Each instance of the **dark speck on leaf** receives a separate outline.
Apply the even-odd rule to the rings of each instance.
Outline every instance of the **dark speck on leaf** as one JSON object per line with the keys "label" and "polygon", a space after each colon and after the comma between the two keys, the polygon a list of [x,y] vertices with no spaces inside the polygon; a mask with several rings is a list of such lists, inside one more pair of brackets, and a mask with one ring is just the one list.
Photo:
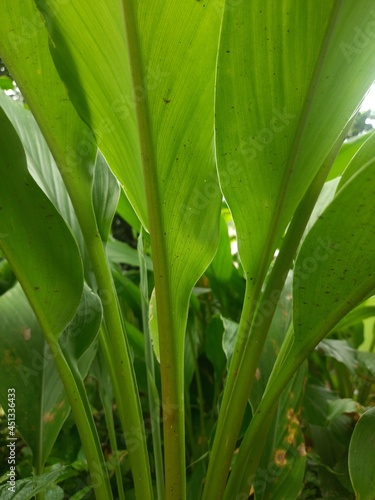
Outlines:
{"label": "dark speck on leaf", "polygon": [[167,104],[168,104],[172,101],[171,100],[164,98],[163,97],[163,101]]}

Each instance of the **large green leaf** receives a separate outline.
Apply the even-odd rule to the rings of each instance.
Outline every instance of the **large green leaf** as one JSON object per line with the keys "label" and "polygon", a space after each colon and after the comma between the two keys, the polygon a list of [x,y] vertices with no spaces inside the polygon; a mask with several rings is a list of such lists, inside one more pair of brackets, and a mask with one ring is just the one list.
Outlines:
{"label": "large green leaf", "polygon": [[34,179],[63,217],[73,232],[78,243],[83,257],[86,255],[82,233],[75,212],[59,171],[46,142],[31,112],[23,105],[19,102],[15,101],[1,92],[0,95],[0,105],[16,130],[20,138],[26,154],[28,170]]}
{"label": "large green leaf", "polygon": [[6,0],[1,3],[0,12],[2,21],[0,27],[0,54],[15,79],[45,138],[61,172],[76,210],[80,208],[81,214],[86,220],[94,216],[91,202],[96,146],[92,133],[79,117],[68,97],[66,88],[61,81],[53,63],[49,49],[48,32],[33,0],[25,0],[22,4]]}
{"label": "large green leaf", "polygon": [[33,477],[28,478],[17,481],[15,487],[14,491],[9,490],[9,485],[7,484],[0,487],[0,496],[2,500],[29,500],[35,497],[38,493],[44,492],[50,485],[56,484],[55,483],[75,474],[75,471],[69,470],[68,466],[56,466],[46,473]]}
{"label": "large green leaf", "polygon": [[[121,1],[97,1],[94,9],[88,0],[67,2],[58,7],[57,16],[55,1],[36,0],[44,15],[53,41],[51,48],[58,69],[69,90],[69,95],[84,121],[92,128],[99,146],[110,166],[122,185],[131,203],[143,224],[148,228],[148,220],[136,121],[135,108],[128,53],[125,35]],[[142,87],[136,90],[136,99],[140,100],[145,98],[146,93],[158,88],[163,76],[160,72],[160,63],[156,66],[151,65]]]}
{"label": "large green leaf", "polygon": [[375,288],[375,279],[372,250],[375,245],[375,223],[374,200],[375,160],[363,167],[338,193],[308,234],[297,258],[294,285],[294,342],[292,350],[304,356],[308,349],[312,349],[346,314],[372,293]]}
{"label": "large green leaf", "polygon": [[[3,407],[7,408],[7,392],[10,387],[15,389],[17,429],[32,451],[35,470],[40,472],[50,452],[64,421],[70,410],[60,378],[51,352],[47,346],[36,318],[19,284],[0,298],[0,310],[1,324],[0,329],[1,351],[0,368],[1,380],[5,382],[0,385],[0,399]],[[91,345],[97,333],[101,318],[101,307],[99,299],[86,286],[77,313],[72,321],[61,335],[60,342],[70,346],[71,355],[78,361]],[[82,375],[86,375],[95,351],[92,351],[79,362]]]}
{"label": "large green leaf", "polygon": [[375,416],[375,408],[370,408],[359,420],[354,430],[350,444],[349,451],[349,468],[351,480],[358,500],[373,500],[375,492],[375,449],[374,438]]}
{"label": "large green leaf", "polygon": [[[57,15],[53,15],[54,2],[38,0],[45,17],[53,43],[51,49],[60,72],[80,113],[93,129],[103,153],[125,189],[130,200],[144,224],[149,220],[155,276],[159,329],[163,334],[160,338],[161,359],[166,355],[164,380],[174,393],[170,395],[171,403],[179,407],[164,421],[168,451],[170,445],[178,455],[183,456],[183,349],[189,297],[193,286],[213,257],[218,239],[218,222],[221,199],[215,168],[213,141],[215,65],[220,24],[220,12],[214,2],[185,4],[158,1],[151,3],[123,2],[124,24],[120,1],[97,1],[94,9],[88,1],[67,3],[61,6]],[[169,486],[177,496],[184,487],[182,477],[183,462],[174,458],[170,462],[172,468],[181,467]],[[91,71],[99,62],[101,70],[98,74]],[[169,462],[165,471],[169,478]],[[148,218],[145,212],[147,196]]]}
{"label": "large green leaf", "polygon": [[34,467],[40,471],[54,443],[60,429],[70,410],[64,392],[63,387],[53,360],[53,356],[46,345],[42,332],[35,316],[20,286],[18,284],[0,298],[0,315],[1,319],[0,336],[1,347],[0,364],[1,383],[0,388],[0,398],[2,406],[7,410],[7,404],[8,388],[15,388],[16,423],[17,429],[32,451]]}
{"label": "large green leaf", "polygon": [[0,158],[0,173],[2,180],[0,187],[0,232],[6,235],[0,239],[0,246],[22,286],[43,328],[47,328],[52,335],[59,336],[75,314],[81,297],[83,286],[82,264],[76,242],[61,216],[38,186],[27,170],[25,154],[21,143],[14,129],[1,108],[0,110],[0,129],[3,142]]}
{"label": "large green leaf", "polygon": [[[367,34],[371,0],[354,4],[332,0],[319,0],[315,2],[297,2],[293,0],[271,3],[256,0],[252,2],[242,2],[235,8],[225,10],[218,64],[217,97],[217,156],[222,188],[235,222],[238,236],[239,253],[249,281],[256,287],[260,286],[273,254],[288,223],[309,185],[327,157],[340,134],[375,77],[375,49],[375,40]],[[357,47],[362,42],[361,35],[369,45],[364,51]],[[351,42],[353,53],[347,51]]]}
{"label": "large green leaf", "polygon": [[298,255],[294,272],[293,289],[294,330],[288,332],[277,359],[265,392],[243,441],[237,460],[245,469],[244,475],[252,473],[257,464],[258,451],[252,448],[257,435],[263,426],[264,415],[272,411],[277,398],[299,366],[319,342],[348,312],[373,293],[375,286],[375,277],[373,269],[373,256],[371,250],[375,245],[375,213],[373,209],[375,170],[375,161],[364,166],[345,184],[317,221],[306,237]]}

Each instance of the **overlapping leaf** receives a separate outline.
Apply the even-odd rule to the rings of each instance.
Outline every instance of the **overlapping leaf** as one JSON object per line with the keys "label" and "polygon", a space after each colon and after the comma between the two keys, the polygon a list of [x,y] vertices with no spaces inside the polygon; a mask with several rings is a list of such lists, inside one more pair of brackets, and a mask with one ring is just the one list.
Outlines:
{"label": "overlapping leaf", "polygon": [[27,171],[26,157],[21,143],[14,129],[2,109],[0,109],[0,126],[2,141],[2,151],[0,157],[0,173],[2,180],[0,187],[0,231],[2,235],[0,246],[22,286],[43,328],[47,328],[51,335],[59,336],[75,314],[81,297],[83,286],[82,264],[77,244],[61,216]]}
{"label": "overlapping leaf", "polygon": [[[0,315],[1,319],[0,334],[1,344],[0,367],[1,380],[7,384],[0,384],[0,399],[4,408],[7,408],[8,387],[15,388],[16,427],[33,452],[33,465],[40,472],[49,454],[64,421],[69,413],[70,408],[52,355],[46,344],[38,322],[19,284],[0,298]],[[101,307],[98,297],[90,292],[86,286],[76,316],[60,337],[60,341],[69,348],[72,359],[79,360],[91,345],[97,333],[101,317]],[[91,363],[95,351],[91,351],[80,363],[81,374],[85,376]]]}
{"label": "overlapping leaf", "polygon": [[361,168],[354,177],[340,189],[337,195],[320,217],[308,235],[300,251],[295,267],[301,271],[294,281],[294,318],[295,340],[293,349],[302,353],[304,345],[305,350],[313,348],[325,334],[329,332],[342,317],[372,293],[375,288],[375,279],[372,250],[375,246],[375,217],[374,204],[375,160]]}
{"label": "overlapping leaf", "polygon": [[217,155],[222,187],[236,224],[241,259],[250,282],[260,284],[280,238],[299,202],[374,78],[374,38],[369,35],[371,0],[354,5],[348,2],[319,0],[315,2],[297,2],[287,0],[274,4],[257,0],[252,2],[241,2],[237,7],[225,9],[218,66],[217,97]]}
{"label": "overlapping leaf", "polygon": [[[91,200],[94,165],[96,154],[96,145],[92,134],[79,117],[68,97],[66,89],[60,79],[52,60],[49,49],[48,34],[39,12],[33,0],[26,0],[22,3],[5,0],[1,5],[0,12],[2,21],[0,27],[0,50],[1,56],[16,81],[44,136],[62,174],[66,182],[70,183],[70,194],[73,190],[76,198],[79,194],[82,204],[86,206],[86,217],[92,216]],[[59,3],[56,9],[61,8]]]}
{"label": "overlapping leaf", "polygon": [[359,420],[354,430],[349,449],[349,468],[351,480],[356,494],[356,498],[363,500],[372,500],[374,496],[375,486],[374,465],[375,455],[374,436],[375,414],[375,408],[370,408]]}

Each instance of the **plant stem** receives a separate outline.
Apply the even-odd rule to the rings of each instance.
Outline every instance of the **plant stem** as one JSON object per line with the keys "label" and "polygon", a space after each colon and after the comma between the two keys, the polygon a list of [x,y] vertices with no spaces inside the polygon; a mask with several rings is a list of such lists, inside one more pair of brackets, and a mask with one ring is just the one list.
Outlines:
{"label": "plant stem", "polygon": [[151,426],[155,465],[155,469],[157,488],[157,494],[159,499],[163,499],[165,496],[164,473],[160,427],[159,423],[160,413],[160,400],[157,388],[155,382],[155,372],[153,351],[149,329],[148,319],[149,309],[149,294],[147,274],[147,268],[144,251],[143,238],[143,231],[141,227],[141,231],[138,240],[138,253],[140,264],[140,278],[142,317],[143,329],[145,340],[145,356],[147,375],[147,381],[149,408],[151,419]]}
{"label": "plant stem", "polygon": [[[112,454],[114,457],[114,466],[119,500],[125,500],[125,495],[122,477],[121,464],[119,459],[115,427],[112,404],[113,402],[113,391],[110,391],[107,387],[108,384],[104,383],[103,386],[99,382],[99,392],[105,415],[105,417]],[[105,376],[109,372],[105,372],[108,366],[108,360],[106,363],[106,354],[108,357],[108,352],[104,353],[102,348],[97,354],[97,360],[102,374],[104,370]],[[102,324],[101,329],[104,328]],[[103,347],[102,341],[101,343]]]}
{"label": "plant stem", "polygon": [[98,500],[109,500],[113,498],[107,470],[99,439],[84,386],[80,374],[75,373],[75,369],[66,359],[57,341],[43,321],[40,321],[42,327],[47,341],[53,354],[55,363],[64,386],[78,430],[86,457],[95,495]]}
{"label": "plant stem", "polygon": [[109,364],[113,366],[110,371],[114,393],[118,408],[120,418],[126,441],[132,442],[136,439],[137,445],[128,445],[129,457],[137,496],[143,499],[153,499],[151,476],[146,442],[146,438],[137,386],[126,337],[113,280],[103,246],[98,233],[94,237],[85,239],[98,287],[99,295],[102,299],[104,318],[106,328],[100,331],[105,332],[103,340],[110,356]]}
{"label": "plant stem", "polygon": [[196,383],[197,389],[199,406],[200,424],[200,441],[198,444],[201,454],[205,451],[204,449],[206,442],[206,435],[204,421],[204,400],[203,395],[202,384],[197,357],[195,355],[195,347],[194,340],[192,335],[191,328],[188,328],[188,337],[194,357],[194,362]]}
{"label": "plant stem", "polygon": [[[185,326],[185,322],[182,318],[186,317],[187,311],[178,310],[172,311],[170,306],[173,296],[169,271],[159,189],[154,149],[151,134],[147,94],[142,101],[134,97],[142,165],[143,170],[153,258],[160,347],[162,394],[163,404],[164,450],[166,498],[184,500],[186,493],[184,410],[183,356],[184,346],[183,341]],[[144,78],[142,67],[140,46],[137,29],[137,21],[134,2],[127,0],[122,0],[126,37],[133,84],[133,90],[142,87]]]}
{"label": "plant stem", "polygon": [[[259,360],[270,325],[286,278],[304,231],[328,173],[340,147],[343,139],[343,133],[331,151],[306,193],[295,213],[280,249],[279,254],[272,268],[264,290],[260,295],[254,315],[254,305],[245,301],[238,333],[238,338],[232,360],[226,384],[213,447],[203,496],[203,500],[217,500],[223,494],[235,444],[240,428],[248,397],[251,390]],[[262,304],[270,305],[271,309],[266,316],[261,309]],[[246,298],[251,297],[246,289]]]}

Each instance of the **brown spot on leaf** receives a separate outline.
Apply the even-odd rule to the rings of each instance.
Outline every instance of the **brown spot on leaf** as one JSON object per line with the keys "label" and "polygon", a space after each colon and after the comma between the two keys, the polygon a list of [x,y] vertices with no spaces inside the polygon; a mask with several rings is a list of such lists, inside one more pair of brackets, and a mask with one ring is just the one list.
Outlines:
{"label": "brown spot on leaf", "polygon": [[29,341],[31,338],[31,329],[29,328],[26,328],[22,329],[22,334],[25,341]]}
{"label": "brown spot on leaf", "polygon": [[298,452],[301,457],[306,456],[306,450],[305,443],[301,443],[298,447]]}
{"label": "brown spot on leaf", "polygon": [[275,452],[274,460],[276,464],[277,465],[281,467],[285,467],[287,463],[286,458],[286,451],[283,449],[277,449]]}
{"label": "brown spot on leaf", "polygon": [[46,423],[54,421],[56,414],[54,413],[47,412],[43,417],[43,422]]}

